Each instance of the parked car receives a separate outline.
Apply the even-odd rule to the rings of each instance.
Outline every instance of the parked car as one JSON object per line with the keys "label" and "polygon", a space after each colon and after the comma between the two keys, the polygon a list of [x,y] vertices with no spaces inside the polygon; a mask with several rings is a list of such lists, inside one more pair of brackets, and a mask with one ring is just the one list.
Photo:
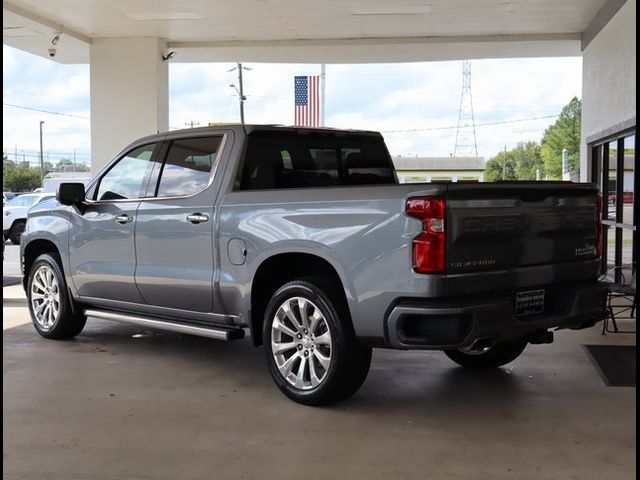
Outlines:
{"label": "parked car", "polygon": [[28,210],[33,206],[46,200],[55,198],[55,195],[50,193],[48,194],[36,193],[34,194],[22,194],[11,199],[3,207],[3,240],[9,239],[14,244],[19,244],[21,236],[25,228]]}
{"label": "parked car", "polygon": [[76,172],[49,172],[43,180],[41,191],[44,192],[56,193],[60,184],[63,183],[82,183],[86,185],[91,181],[90,173]]}
{"label": "parked car", "polygon": [[[632,204],[634,200],[634,192],[632,191],[624,191],[623,194],[623,203],[626,204]],[[609,193],[608,198],[608,202],[610,206],[615,206],[617,197],[617,193]]]}
{"label": "parked car", "polygon": [[176,131],[142,138],[125,149],[86,187],[81,183],[60,184],[57,201],[39,204],[30,211],[21,249],[29,308],[36,331],[45,338],[60,339],[79,335],[89,317],[231,341],[251,335],[255,345],[263,344],[270,373],[281,391],[296,402],[314,405],[335,402],[356,392],[367,376],[373,347],[442,350],[457,364],[474,368],[498,367],[516,359],[529,343],[550,343],[554,337],[550,329],[590,327],[605,316],[605,287],[597,282],[603,241],[597,190],[593,184],[539,183],[462,183],[398,184],[383,137],[374,132],[256,126],[234,126]]}
{"label": "parked car", "polygon": [[16,196],[14,193],[10,192],[3,192],[3,206],[10,200]]}

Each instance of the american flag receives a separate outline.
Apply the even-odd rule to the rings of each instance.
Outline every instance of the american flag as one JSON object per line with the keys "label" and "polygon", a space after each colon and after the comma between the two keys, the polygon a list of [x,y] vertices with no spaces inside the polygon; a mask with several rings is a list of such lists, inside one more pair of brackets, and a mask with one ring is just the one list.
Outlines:
{"label": "american flag", "polygon": [[320,76],[295,76],[294,82],[295,86],[295,126],[320,127]]}

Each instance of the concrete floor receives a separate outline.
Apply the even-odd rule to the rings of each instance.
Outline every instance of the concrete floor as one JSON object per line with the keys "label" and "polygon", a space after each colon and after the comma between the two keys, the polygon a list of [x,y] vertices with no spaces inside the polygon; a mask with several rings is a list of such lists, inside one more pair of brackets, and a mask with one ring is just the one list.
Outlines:
{"label": "concrete floor", "polygon": [[[600,335],[597,329],[578,332],[558,332],[553,346],[531,346],[508,368],[477,374],[458,368],[441,353],[375,351],[370,375],[361,390],[350,400],[329,408],[304,407],[287,400],[271,382],[261,350],[252,347],[248,341],[226,343],[194,337],[145,332],[132,327],[93,319],[74,341],[48,341],[39,337],[30,325],[14,326],[3,331],[3,474],[5,479],[254,479],[391,479],[470,479],[635,479],[636,421],[636,388],[606,387],[583,350],[582,344],[635,344],[635,335]],[[26,309],[5,295],[3,313],[12,325],[26,321]]]}

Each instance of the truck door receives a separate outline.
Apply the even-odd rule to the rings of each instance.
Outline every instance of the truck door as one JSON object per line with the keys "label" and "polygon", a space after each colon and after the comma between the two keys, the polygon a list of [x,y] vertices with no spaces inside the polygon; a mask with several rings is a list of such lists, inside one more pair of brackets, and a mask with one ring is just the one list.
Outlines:
{"label": "truck door", "polygon": [[140,200],[144,196],[151,172],[155,170],[161,142],[157,142],[133,148],[119,159],[104,173],[87,193],[87,204],[84,211],[72,211],[70,219],[73,225],[69,240],[69,254],[72,280],[81,296],[134,303],[144,303],[135,285],[134,276],[136,261],[134,238],[136,215]]}
{"label": "truck door", "polygon": [[213,182],[225,136],[220,134],[204,136],[194,136],[168,140],[165,158],[155,185],[153,194],[140,203],[138,211],[135,240],[137,259],[135,278],[138,289],[148,305],[198,312],[213,312],[214,250],[214,218],[217,189]]}

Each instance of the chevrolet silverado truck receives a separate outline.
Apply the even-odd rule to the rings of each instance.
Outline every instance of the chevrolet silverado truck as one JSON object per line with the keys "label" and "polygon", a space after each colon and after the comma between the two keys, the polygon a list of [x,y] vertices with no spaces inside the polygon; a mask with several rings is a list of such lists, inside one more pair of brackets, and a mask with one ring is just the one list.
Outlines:
{"label": "chevrolet silverado truck", "polygon": [[365,382],[373,348],[441,350],[462,367],[494,368],[515,360],[529,344],[550,343],[555,329],[579,329],[592,326],[605,315],[605,289],[597,280],[602,249],[601,202],[595,185],[555,182],[398,184],[391,159],[381,135],[375,132],[260,126],[226,126],[175,131],[142,138],[126,148],[86,186],[81,183],[62,183],[55,198],[31,208],[20,248],[29,308],[35,330],[46,339],[67,339],[80,334],[88,317],[230,341],[250,335],[255,345],[263,345],[271,375],[282,392],[295,401],[315,406],[347,398]]}

